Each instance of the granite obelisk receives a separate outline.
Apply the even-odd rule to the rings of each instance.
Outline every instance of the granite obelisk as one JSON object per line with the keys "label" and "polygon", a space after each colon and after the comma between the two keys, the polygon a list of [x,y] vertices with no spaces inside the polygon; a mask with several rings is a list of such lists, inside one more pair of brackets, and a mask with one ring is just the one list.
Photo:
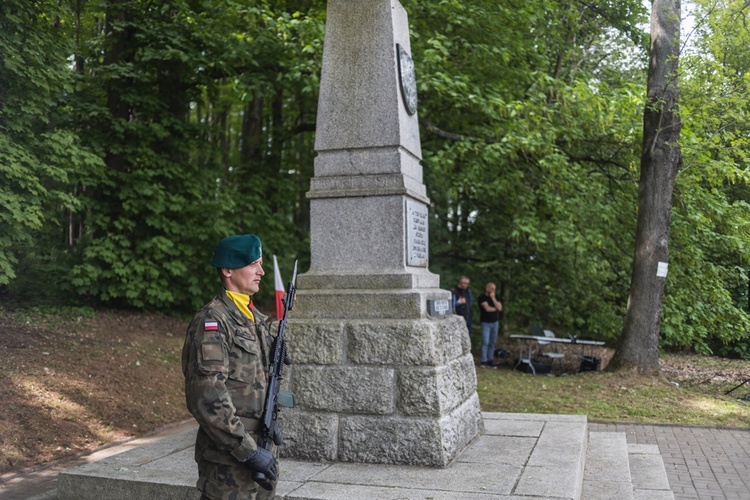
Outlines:
{"label": "granite obelisk", "polygon": [[428,270],[428,201],[422,175],[416,88],[406,12],[397,0],[328,0],[328,6],[315,145],[317,155],[308,198],[311,204],[311,268],[298,278],[298,301],[289,323],[289,348],[294,360],[287,383],[296,396],[296,407],[280,412],[285,439],[282,455],[305,459],[444,466],[451,462],[483,429],[476,388],[476,376],[464,319],[450,314],[450,292],[439,289],[439,277]]}

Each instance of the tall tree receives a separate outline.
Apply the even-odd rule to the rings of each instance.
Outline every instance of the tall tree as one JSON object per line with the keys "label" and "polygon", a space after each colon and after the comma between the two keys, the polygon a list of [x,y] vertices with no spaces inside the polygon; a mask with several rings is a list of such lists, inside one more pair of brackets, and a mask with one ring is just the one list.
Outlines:
{"label": "tall tree", "polygon": [[690,41],[680,60],[680,107],[683,124],[681,144],[685,164],[676,179],[670,235],[670,274],[665,293],[660,345],[661,349],[690,349],[703,354],[750,358],[750,317],[748,305],[748,269],[750,265],[750,172],[747,165],[750,152],[750,81],[746,78],[750,68],[750,55],[746,49],[750,41],[749,10],[745,0],[702,0],[689,4],[693,9],[694,29],[682,36]]}
{"label": "tall tree", "polygon": [[[98,159],[85,150],[67,123],[68,112],[63,97],[70,91],[72,82],[66,60],[70,53],[65,21],[68,13],[63,3],[51,0],[30,1],[8,0],[0,3],[0,285],[7,285],[17,275],[19,258],[31,252],[47,255],[48,245],[38,245],[39,231],[45,226],[52,241],[58,239],[61,228],[49,214],[56,207],[72,208],[78,206],[76,198],[66,191],[70,172],[88,170],[99,164]],[[37,297],[45,292],[37,290]]]}
{"label": "tall tree", "polygon": [[78,48],[82,71],[74,103],[83,140],[100,152],[107,169],[95,179],[79,179],[86,188],[86,210],[77,214],[84,229],[76,245],[81,260],[72,267],[72,284],[88,299],[121,306],[148,307],[193,307],[213,291],[213,280],[205,253],[218,238],[231,233],[254,232],[262,235],[268,253],[298,255],[305,242],[306,201],[302,187],[312,172],[312,134],[319,55],[322,45],[322,1],[288,1],[222,0],[215,2],[166,0],[158,4],[116,0],[102,4],[89,2],[78,26],[85,30]]}
{"label": "tall tree", "polygon": [[86,24],[97,31],[84,39],[77,51],[87,56],[75,98],[78,122],[83,140],[102,154],[107,169],[87,185],[85,230],[77,244],[81,259],[72,269],[72,282],[83,297],[121,306],[150,307],[174,307],[200,301],[194,293],[206,283],[205,273],[196,272],[205,261],[198,247],[211,244],[219,235],[220,222],[206,218],[210,212],[221,220],[220,203],[214,199],[214,175],[198,161],[206,146],[194,140],[199,131],[188,122],[190,103],[200,95],[212,65],[210,47],[205,41],[206,33],[193,21],[202,15],[200,2],[171,0],[152,5],[126,0],[91,5],[91,15],[98,16],[99,22]]}
{"label": "tall tree", "polygon": [[678,66],[680,53],[680,27],[681,21],[680,0],[652,0],[650,60],[647,84],[647,103],[644,111],[641,171],[638,186],[638,208],[635,250],[630,293],[619,347],[609,366],[612,370],[633,369],[645,373],[659,372],[659,331],[665,283],[664,267],[669,263],[668,244],[674,183],[683,160],[679,143],[681,127],[679,112]]}
{"label": "tall tree", "polygon": [[[530,322],[540,322],[569,333],[604,336],[621,327],[627,288],[629,256],[635,226],[631,207],[636,203],[637,157],[643,88],[632,83],[630,75],[639,70],[646,53],[635,28],[646,14],[640,2],[621,2],[607,6],[549,1],[505,2],[490,1],[418,3],[409,14],[418,36],[412,46],[415,51],[426,183],[435,214],[431,229],[431,265],[449,284],[463,273],[497,282],[506,295],[506,316],[512,319],[511,328],[523,328]],[[550,8],[556,13],[548,17],[540,14]]]}

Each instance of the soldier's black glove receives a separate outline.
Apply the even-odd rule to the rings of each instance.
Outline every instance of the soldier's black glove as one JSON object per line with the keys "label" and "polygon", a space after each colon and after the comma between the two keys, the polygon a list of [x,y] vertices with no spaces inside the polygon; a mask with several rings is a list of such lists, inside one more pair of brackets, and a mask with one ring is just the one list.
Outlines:
{"label": "soldier's black glove", "polygon": [[275,458],[271,452],[262,447],[258,447],[255,452],[246,458],[243,462],[251,468],[264,474],[272,481],[277,479],[277,467]]}

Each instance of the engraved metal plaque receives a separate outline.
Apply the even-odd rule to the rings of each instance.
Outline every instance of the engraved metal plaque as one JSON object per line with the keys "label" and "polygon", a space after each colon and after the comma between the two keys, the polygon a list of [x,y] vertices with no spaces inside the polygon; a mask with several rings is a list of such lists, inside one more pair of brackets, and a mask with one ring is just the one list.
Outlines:
{"label": "engraved metal plaque", "polygon": [[417,267],[428,267],[428,208],[423,204],[410,199],[406,199],[406,223],[407,265]]}
{"label": "engraved metal plaque", "polygon": [[410,56],[400,44],[396,44],[397,50],[399,77],[403,100],[406,110],[409,115],[415,115],[418,106],[417,97],[417,87],[413,61]]}
{"label": "engraved metal plaque", "polygon": [[432,300],[427,300],[427,307],[429,315],[435,317],[452,315],[453,311],[451,305],[451,301],[444,299],[436,299]]}

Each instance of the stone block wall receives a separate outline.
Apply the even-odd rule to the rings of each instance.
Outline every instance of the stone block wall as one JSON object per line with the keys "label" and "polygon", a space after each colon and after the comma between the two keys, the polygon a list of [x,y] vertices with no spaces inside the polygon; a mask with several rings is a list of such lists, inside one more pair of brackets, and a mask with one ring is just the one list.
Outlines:
{"label": "stone block wall", "polygon": [[286,374],[285,386],[296,394],[296,409],[282,409],[279,417],[285,438],[282,455],[299,459],[444,466],[451,462],[464,447],[483,430],[476,388],[476,377],[468,333],[461,317],[450,316],[442,319],[395,320],[290,320],[288,324],[288,348],[294,362]]}

